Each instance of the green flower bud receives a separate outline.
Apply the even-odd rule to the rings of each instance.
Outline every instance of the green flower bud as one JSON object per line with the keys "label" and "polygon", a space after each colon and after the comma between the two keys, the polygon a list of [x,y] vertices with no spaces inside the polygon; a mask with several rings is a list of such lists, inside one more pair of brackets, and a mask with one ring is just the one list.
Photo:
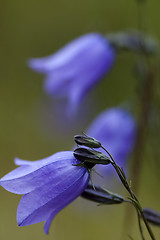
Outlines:
{"label": "green flower bud", "polygon": [[79,145],[81,145],[92,148],[99,148],[101,147],[101,143],[94,138],[90,137],[86,135],[76,135],[75,137],[74,135],[75,142]]}
{"label": "green flower bud", "polygon": [[81,195],[83,198],[102,204],[118,204],[124,202],[124,198],[121,196],[117,194],[111,192],[105,189],[101,188],[98,186],[93,186],[95,187],[95,191],[90,183],[85,190]]}
{"label": "green flower bud", "polygon": [[92,149],[82,148],[78,148],[74,150],[74,155],[76,159],[86,164],[86,163],[91,164],[93,164],[93,166],[96,164],[100,164],[107,165],[111,162],[110,158],[104,154],[100,152],[91,150]]}

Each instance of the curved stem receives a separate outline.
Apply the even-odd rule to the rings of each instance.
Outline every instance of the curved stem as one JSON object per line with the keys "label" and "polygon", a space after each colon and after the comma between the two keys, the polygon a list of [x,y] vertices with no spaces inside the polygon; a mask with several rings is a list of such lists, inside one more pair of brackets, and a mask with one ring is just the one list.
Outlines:
{"label": "curved stem", "polygon": [[141,222],[140,215],[138,211],[137,210],[138,222],[140,231],[142,239],[143,240],[145,240],[145,237],[144,236],[142,227]]}
{"label": "curved stem", "polygon": [[141,217],[139,212],[136,206],[133,201],[129,200],[125,202],[128,202],[134,206],[136,210],[137,213],[138,223],[139,228],[142,240],[146,240],[145,239],[143,232],[143,229],[141,223],[141,218],[139,217]]}
{"label": "curved stem", "polygon": [[[141,216],[147,229],[150,236],[152,240],[155,240],[155,237],[149,225],[147,220],[144,215],[143,210],[137,198],[132,190],[130,186],[122,169],[122,168],[119,167],[116,163],[112,156],[107,149],[106,150],[104,146],[101,146],[102,149],[108,154],[111,159],[111,163],[112,165],[115,169],[122,183],[131,196],[131,200],[132,200],[137,210],[138,216],[138,217]],[[142,229],[140,226],[140,230],[142,236]],[[143,238],[144,240],[144,237]]]}

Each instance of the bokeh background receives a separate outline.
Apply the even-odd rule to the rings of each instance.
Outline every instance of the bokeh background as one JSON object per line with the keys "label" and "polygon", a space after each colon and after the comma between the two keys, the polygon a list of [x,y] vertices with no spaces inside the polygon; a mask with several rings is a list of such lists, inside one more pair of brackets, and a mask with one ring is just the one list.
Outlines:
{"label": "bokeh background", "polygon": [[[97,114],[106,108],[127,103],[134,95],[138,84],[132,72],[135,56],[128,53],[124,53],[118,56],[115,67],[108,77],[101,82],[82,106],[76,119],[66,119],[62,110],[60,112],[58,103],[48,98],[44,93],[42,87],[44,77],[33,72],[27,67],[27,60],[33,57],[42,57],[51,54],[73,39],[88,32],[100,32],[104,34],[125,29],[137,28],[138,22],[138,12],[136,1],[132,0],[98,0],[69,0],[56,1],[52,0],[30,0],[26,1],[20,0],[0,0],[0,50],[1,54],[0,75],[0,177],[12,170],[14,166],[13,160],[16,156],[24,159],[37,160],[61,150],[70,150],[74,144],[73,136],[84,131]],[[20,240],[35,239],[52,239],[56,240],[73,239],[79,240],[129,239],[128,234],[132,235],[136,240],[140,239],[137,225],[136,216],[133,215],[132,226],[128,227],[124,222],[125,206],[104,206],[98,207],[92,203],[79,199],[62,211],[53,221],[49,236],[45,235],[43,231],[43,223],[25,227],[17,227],[16,218],[16,210],[20,197],[10,193],[1,188],[0,193],[0,238],[5,240],[12,239]],[[154,163],[154,159],[149,146],[144,152],[144,160],[139,189],[139,198],[143,205],[152,207],[156,210],[160,211],[159,175]],[[160,38],[159,17],[160,4],[158,0],[153,1],[147,1],[147,6],[144,13],[147,31],[158,39]],[[160,229],[153,227],[158,240],[160,235]]]}

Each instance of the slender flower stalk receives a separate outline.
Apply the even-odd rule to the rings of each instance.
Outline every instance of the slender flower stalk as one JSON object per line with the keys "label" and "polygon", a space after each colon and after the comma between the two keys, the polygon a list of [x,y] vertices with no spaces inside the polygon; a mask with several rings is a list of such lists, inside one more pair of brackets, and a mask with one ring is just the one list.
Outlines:
{"label": "slender flower stalk", "polygon": [[[150,236],[152,240],[155,240],[155,237],[151,229],[143,212],[143,210],[137,198],[132,190],[130,186],[122,169],[117,165],[112,156],[105,148],[104,146],[101,146],[106,152],[110,157],[112,161],[111,162],[112,165],[115,169],[122,183],[131,196],[130,200],[132,201],[136,208],[137,209],[138,217],[142,217],[143,220]],[[141,223],[140,226],[140,231],[143,239],[144,239],[143,234],[141,228]]]}
{"label": "slender flower stalk", "polygon": [[[131,171],[130,175],[132,180],[132,188],[136,194],[138,194],[140,178],[142,169],[143,162],[143,158],[146,141],[149,129],[149,121],[151,113],[153,100],[155,91],[155,85],[156,73],[157,71],[150,57],[149,51],[150,47],[148,49],[148,45],[144,36],[146,36],[147,30],[146,5],[147,0],[135,0],[137,4],[137,11],[138,15],[137,22],[138,30],[141,44],[139,44],[139,52],[136,51],[136,70],[138,81],[139,91],[137,95],[137,106],[139,106],[138,110],[137,119],[137,138],[134,150],[133,158],[133,162],[131,164]],[[129,217],[131,213],[127,207],[126,209],[124,227],[128,226],[132,226],[132,218]],[[156,57],[158,50],[159,46],[157,42],[153,39],[152,43],[156,43],[151,46],[151,49],[156,50],[152,52]],[[146,52],[146,45],[148,50]],[[153,47],[155,44],[155,48]],[[134,69],[135,71],[135,66]]]}

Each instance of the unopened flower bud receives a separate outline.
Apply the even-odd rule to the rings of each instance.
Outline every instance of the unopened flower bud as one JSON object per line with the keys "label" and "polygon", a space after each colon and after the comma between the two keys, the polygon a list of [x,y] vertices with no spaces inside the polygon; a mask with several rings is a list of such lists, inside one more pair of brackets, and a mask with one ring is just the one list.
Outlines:
{"label": "unopened flower bud", "polygon": [[74,135],[75,142],[79,145],[81,145],[92,148],[99,148],[101,147],[101,143],[94,138],[84,135],[76,135],[75,137]]}
{"label": "unopened flower bud", "polygon": [[151,209],[147,208],[143,208],[143,212],[148,222],[152,223],[153,225],[160,226],[160,213],[157,212]]}
{"label": "unopened flower bud", "polygon": [[78,148],[74,150],[74,155],[76,159],[81,161],[81,162],[93,164],[93,165],[97,164],[101,164],[106,165],[110,163],[111,161],[109,157],[104,154],[100,152],[91,150],[86,148]]}
{"label": "unopened flower bud", "polygon": [[123,202],[124,201],[123,197],[117,194],[113,193],[112,193],[109,191],[105,189],[101,188],[98,186],[93,186],[95,187],[95,191],[90,183],[85,190],[81,195],[83,198],[99,203],[104,204],[118,204]]}

